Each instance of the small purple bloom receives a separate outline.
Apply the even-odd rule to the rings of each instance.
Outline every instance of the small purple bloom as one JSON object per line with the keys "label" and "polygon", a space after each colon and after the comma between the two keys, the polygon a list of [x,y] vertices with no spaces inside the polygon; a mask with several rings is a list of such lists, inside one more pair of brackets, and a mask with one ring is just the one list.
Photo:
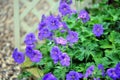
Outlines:
{"label": "small purple bloom", "polygon": [[71,14],[71,10],[69,5],[66,3],[64,2],[60,4],[59,7],[59,12],[64,16],[68,14]]}
{"label": "small purple bloom", "polygon": [[85,74],[84,78],[86,78],[91,75],[92,75],[92,74],[94,70],[94,66],[93,65],[89,67],[88,67]]}
{"label": "small purple bloom", "polygon": [[105,72],[104,67],[102,64],[99,64],[98,67],[99,70],[101,70],[103,78],[105,76]]}
{"label": "small purple bloom", "polygon": [[24,42],[26,45],[34,45],[35,43],[36,41],[37,43],[37,40],[34,34],[35,33],[30,33],[26,35]]}
{"label": "small purple bloom", "polygon": [[70,58],[66,53],[62,53],[60,57],[60,64],[63,66],[69,66],[70,64]]}
{"label": "small purple bloom", "polygon": [[59,28],[60,28],[62,33],[70,31],[70,30],[65,22],[61,22],[59,26]]}
{"label": "small purple bloom", "polygon": [[57,79],[52,73],[48,73],[44,75],[42,79],[43,80],[57,80]]}
{"label": "small purple bloom", "polygon": [[16,47],[13,52],[12,57],[16,63],[17,61],[18,64],[22,64],[24,62],[25,58],[24,54],[22,52],[18,52],[18,49]]}
{"label": "small purple bloom", "polygon": [[47,25],[45,21],[44,21],[40,22],[40,23],[38,27],[38,30],[41,31],[42,29],[47,27]]}
{"label": "small purple bloom", "polygon": [[116,73],[115,68],[109,68],[111,69],[107,69],[107,75],[111,78],[115,80],[119,77],[118,76]]}
{"label": "small purple bloom", "polygon": [[93,32],[95,36],[100,37],[103,33],[103,26],[100,24],[95,24],[93,27],[92,33]]}
{"label": "small purple bloom", "polygon": [[41,41],[42,40],[47,38],[47,39],[53,36],[50,35],[52,34],[48,28],[46,28],[42,29],[40,32],[39,30],[38,37]]}
{"label": "small purple bloom", "polygon": [[82,74],[78,74],[80,73],[74,71],[70,71],[66,76],[66,80],[81,80],[78,78],[81,78]]}
{"label": "small purple bloom", "polygon": [[56,64],[59,60],[61,53],[60,49],[56,46],[55,46],[51,49],[50,54],[50,55],[54,62]]}
{"label": "small purple bloom", "polygon": [[67,44],[67,40],[61,37],[57,37],[56,39],[55,37],[55,43],[57,44],[66,45]]}
{"label": "small purple bloom", "polygon": [[85,23],[88,21],[89,21],[90,17],[87,11],[85,10],[81,10],[79,14],[78,18],[82,19],[82,22]]}
{"label": "small purple bloom", "polygon": [[32,56],[33,58],[33,48],[29,46],[26,46],[26,53],[27,57],[31,58]]}
{"label": "small purple bloom", "polygon": [[120,79],[120,62],[116,65],[115,69],[116,73],[119,77]]}
{"label": "small purple bloom", "polygon": [[68,4],[72,4],[72,0],[60,0],[60,4],[64,2]]}
{"label": "small purple bloom", "polygon": [[32,57],[30,57],[30,60],[33,62],[40,62],[40,61],[42,57],[42,55],[40,51],[38,50],[33,50]]}
{"label": "small purple bloom", "polygon": [[67,36],[67,41],[71,43],[74,43],[78,41],[78,33],[73,31],[69,31],[69,34]]}
{"label": "small purple bloom", "polygon": [[41,22],[46,20],[46,17],[43,13],[41,20]]}
{"label": "small purple bloom", "polygon": [[59,19],[57,18],[52,15],[50,15],[47,19],[47,24],[49,29],[51,30],[55,30],[59,29]]}

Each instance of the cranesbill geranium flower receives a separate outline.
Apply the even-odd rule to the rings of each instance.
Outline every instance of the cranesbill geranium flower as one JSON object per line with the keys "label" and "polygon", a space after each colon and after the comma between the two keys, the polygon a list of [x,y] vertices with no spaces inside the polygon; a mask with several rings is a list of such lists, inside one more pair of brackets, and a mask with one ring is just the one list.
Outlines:
{"label": "cranesbill geranium flower", "polygon": [[82,21],[84,23],[88,21],[89,21],[90,17],[87,11],[85,10],[81,10],[78,16],[78,19],[79,17]]}
{"label": "cranesbill geranium flower", "polygon": [[38,29],[40,32],[43,28],[47,27],[47,25],[45,21],[44,21],[40,22],[40,24],[38,25]]}
{"label": "cranesbill geranium flower", "polygon": [[95,24],[93,27],[92,33],[93,32],[95,36],[100,37],[103,33],[103,26],[100,24]]}
{"label": "cranesbill geranium flower", "polygon": [[38,37],[40,40],[46,39],[53,36],[50,35],[52,34],[50,30],[47,28],[42,29],[40,32],[39,30]]}
{"label": "cranesbill geranium flower", "polygon": [[55,46],[51,49],[50,54],[50,55],[54,62],[56,64],[59,60],[61,53],[60,48],[59,50],[58,46]]}
{"label": "cranesbill geranium flower", "polygon": [[42,79],[43,80],[57,80],[57,79],[52,73],[48,73],[44,75]]}
{"label": "cranesbill geranium flower", "polygon": [[69,34],[67,36],[67,41],[71,43],[74,43],[78,41],[78,33],[73,31],[69,31]]}
{"label": "cranesbill geranium flower", "polygon": [[64,16],[68,14],[71,14],[71,9],[69,5],[66,3],[64,2],[60,4],[59,7],[59,12]]}
{"label": "cranesbill geranium flower", "polygon": [[79,79],[83,77],[80,77],[83,75],[78,73],[79,72],[74,71],[70,71],[66,76],[66,80],[81,80]]}
{"label": "cranesbill geranium flower", "polygon": [[69,66],[70,64],[70,57],[66,54],[68,53],[62,53],[60,57],[60,64],[63,66]]}
{"label": "cranesbill geranium flower", "polygon": [[114,80],[115,80],[119,77],[118,76],[116,73],[115,68],[109,68],[111,69],[107,69],[107,75]]}
{"label": "cranesbill geranium flower", "polygon": [[67,44],[67,40],[61,37],[56,37],[55,40],[56,45],[57,44],[66,45]]}
{"label": "cranesbill geranium flower", "polygon": [[26,45],[34,45],[35,43],[36,41],[37,43],[37,40],[34,34],[35,33],[30,33],[26,35],[24,42]]}
{"label": "cranesbill geranium flower", "polygon": [[86,78],[90,76],[90,74],[91,76],[94,70],[94,66],[93,65],[89,67],[88,67],[85,74],[84,78]]}
{"label": "cranesbill geranium flower", "polygon": [[39,31],[44,28],[47,27],[46,18],[46,16],[44,15],[42,15],[42,18],[38,26],[38,29]]}
{"label": "cranesbill geranium flower", "polygon": [[105,72],[104,67],[102,64],[99,64],[98,67],[99,70],[101,70],[103,78],[105,76]]}
{"label": "cranesbill geranium flower", "polygon": [[51,30],[55,30],[59,29],[59,19],[52,15],[50,15],[47,19],[47,24],[49,29]]}
{"label": "cranesbill geranium flower", "polygon": [[26,50],[25,48],[27,57],[31,58],[32,56],[33,58],[33,48],[29,46],[26,46]]}
{"label": "cranesbill geranium flower", "polygon": [[119,77],[120,79],[120,62],[116,65],[115,69],[116,73]]}
{"label": "cranesbill geranium flower", "polygon": [[18,64],[22,64],[24,62],[25,58],[24,54],[22,52],[18,52],[18,49],[16,47],[13,52],[12,57],[16,63],[17,61]]}
{"label": "cranesbill geranium flower", "polygon": [[42,57],[42,53],[38,50],[33,50],[32,57],[30,57],[30,60],[33,62],[40,62],[40,61]]}
{"label": "cranesbill geranium flower", "polygon": [[60,4],[64,2],[66,2],[68,4],[72,4],[72,0],[60,0]]}

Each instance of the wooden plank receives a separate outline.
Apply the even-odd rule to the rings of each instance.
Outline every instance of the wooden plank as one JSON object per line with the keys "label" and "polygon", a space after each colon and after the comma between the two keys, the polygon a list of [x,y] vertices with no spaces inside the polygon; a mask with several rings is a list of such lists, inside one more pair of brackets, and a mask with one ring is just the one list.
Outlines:
{"label": "wooden plank", "polygon": [[19,0],[14,0],[14,33],[15,43],[15,47],[17,47],[20,51],[20,25],[19,21],[20,23],[19,18]]}

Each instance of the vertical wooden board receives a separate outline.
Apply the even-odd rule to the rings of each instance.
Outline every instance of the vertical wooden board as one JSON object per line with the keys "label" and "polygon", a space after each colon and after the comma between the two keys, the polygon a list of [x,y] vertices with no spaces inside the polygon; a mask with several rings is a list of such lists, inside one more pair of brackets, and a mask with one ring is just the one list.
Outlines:
{"label": "vertical wooden board", "polygon": [[14,32],[15,44],[15,48],[16,46],[19,50],[20,48],[20,27],[19,14],[19,0],[14,0]]}

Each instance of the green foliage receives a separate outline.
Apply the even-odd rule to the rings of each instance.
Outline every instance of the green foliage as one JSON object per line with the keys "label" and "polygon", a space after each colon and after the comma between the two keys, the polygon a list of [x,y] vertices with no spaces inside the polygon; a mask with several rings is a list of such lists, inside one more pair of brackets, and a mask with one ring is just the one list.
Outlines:
{"label": "green foliage", "polygon": [[25,71],[26,72],[22,72],[18,77],[19,80],[20,80],[24,78],[28,78],[33,75],[29,72]]}
{"label": "green foliage", "polygon": [[[78,42],[72,45],[72,47],[71,47],[68,45],[64,46],[58,45],[60,49],[62,52],[66,52],[70,57],[71,59],[71,63],[69,67],[63,67],[59,64],[61,63],[56,64],[55,65],[50,57],[50,51],[53,46],[55,46],[55,45],[51,40],[51,42],[48,40],[44,41],[42,45],[39,44],[39,42],[35,48],[41,51],[43,55],[43,59],[38,63],[33,64],[33,66],[41,66],[44,74],[51,72],[60,80],[64,80],[65,78],[66,73],[67,73],[71,70],[76,70],[74,71],[85,73],[87,68],[92,65],[96,66],[95,67],[94,77],[101,77],[100,74],[102,72],[98,71],[97,66],[99,64],[103,64],[105,68],[105,70],[111,67],[115,67],[115,66],[120,60],[120,6],[116,6],[119,4],[120,4],[119,0],[115,0],[114,4],[110,4],[110,5],[107,4],[108,0],[103,0],[103,2],[95,4],[92,8],[87,8],[87,9],[90,14],[90,21],[84,23],[79,19],[78,18],[78,13],[74,14],[73,14],[70,16],[66,16],[62,18],[62,21],[66,22],[68,27],[72,30],[78,32],[79,36],[79,38]],[[104,32],[102,36],[98,37],[95,36],[92,31],[94,23],[95,24],[102,24],[104,29]],[[56,31],[55,34],[58,38],[59,37],[61,36],[65,38],[67,33],[64,34],[64,35],[58,31]],[[31,75],[27,73],[25,74],[24,72],[24,76],[29,76]],[[109,79],[108,77],[105,78]]]}

